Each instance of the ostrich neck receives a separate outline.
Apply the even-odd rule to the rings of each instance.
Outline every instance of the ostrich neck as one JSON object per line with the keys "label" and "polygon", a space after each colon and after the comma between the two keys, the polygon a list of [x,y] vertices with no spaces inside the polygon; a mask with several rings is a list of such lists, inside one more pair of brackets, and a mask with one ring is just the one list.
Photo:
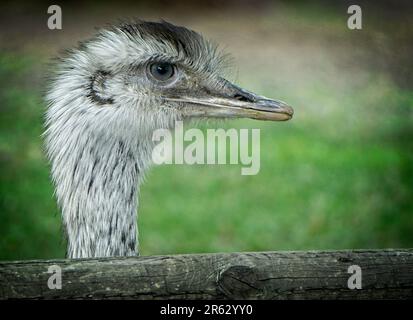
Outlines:
{"label": "ostrich neck", "polygon": [[137,222],[138,188],[144,168],[143,159],[138,156],[145,151],[138,148],[131,148],[123,141],[114,139],[110,140],[88,139],[88,143],[79,143],[80,138],[77,142],[80,146],[73,148],[75,152],[69,154],[63,162],[59,171],[59,164],[54,167],[57,195],[62,208],[63,220],[66,231],[68,243],[68,258],[120,256],[129,256],[137,254]]}

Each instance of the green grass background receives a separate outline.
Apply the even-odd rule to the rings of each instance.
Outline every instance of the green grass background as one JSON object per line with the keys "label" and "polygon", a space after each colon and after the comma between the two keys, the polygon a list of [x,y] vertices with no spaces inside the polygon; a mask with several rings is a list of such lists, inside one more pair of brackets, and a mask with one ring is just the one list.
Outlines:
{"label": "green grass background", "polygon": [[[385,29],[377,16],[365,14],[364,31],[349,31],[346,27],[346,13],[340,7],[328,10],[324,7],[291,6],[283,5],[254,11],[254,16],[247,24],[244,19],[249,9],[242,9],[230,23],[226,20],[231,11],[207,12],[193,21],[170,12],[170,20],[190,26],[219,41],[235,56],[234,63],[238,72],[231,80],[264,95],[285,100],[295,107],[296,114],[292,122],[275,123],[240,120],[216,124],[212,127],[261,128],[261,170],[257,176],[240,176],[240,166],[160,166],[153,168],[141,190],[139,211],[140,249],[143,255],[204,252],[276,250],[413,247],[413,128],[413,96],[410,79],[405,72],[408,50],[403,41],[411,36],[411,28],[389,23]],[[70,14],[66,19],[67,33],[53,34],[43,30],[25,44],[18,42],[0,52],[0,256],[1,260],[64,257],[65,243],[61,236],[59,212],[55,202],[47,164],[42,149],[42,119],[45,107],[42,101],[43,77],[47,73],[45,65],[58,50],[85,36],[83,29],[92,30],[94,16],[98,23],[113,16],[103,9],[79,20],[73,18],[72,9],[68,10]],[[146,15],[150,18],[162,17],[155,7]],[[51,39],[60,39],[53,46]],[[31,10],[31,15],[41,14]]]}

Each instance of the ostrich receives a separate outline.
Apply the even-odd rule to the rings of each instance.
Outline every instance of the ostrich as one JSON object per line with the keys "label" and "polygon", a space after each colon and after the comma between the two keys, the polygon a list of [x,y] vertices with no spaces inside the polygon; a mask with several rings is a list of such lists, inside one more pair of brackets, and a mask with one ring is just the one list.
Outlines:
{"label": "ostrich", "polygon": [[90,40],[82,43],[59,59],[46,96],[47,107],[44,134],[47,155],[51,164],[51,174],[68,244],[67,258],[77,258],[137,255],[137,221],[138,189],[151,163],[151,153],[153,148],[152,133],[157,128],[173,128],[176,120],[211,118],[248,118],[277,121],[291,119],[293,112],[292,108],[280,101],[268,99],[245,90],[224,79],[221,75],[224,57],[216,47],[196,32],[165,22],[136,21],[131,23],[121,23],[103,30]]}

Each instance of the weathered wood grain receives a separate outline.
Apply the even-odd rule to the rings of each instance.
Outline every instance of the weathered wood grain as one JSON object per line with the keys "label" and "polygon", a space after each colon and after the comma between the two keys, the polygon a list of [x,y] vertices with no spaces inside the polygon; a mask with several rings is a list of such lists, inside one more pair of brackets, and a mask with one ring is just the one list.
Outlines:
{"label": "weathered wood grain", "polygon": [[[195,299],[413,299],[413,249],[395,249],[388,250],[320,251],[298,252],[271,252],[203,254],[94,259],[0,262],[0,299]],[[347,269],[352,265],[359,265],[362,270],[362,290],[348,289],[347,282],[350,276]],[[46,284],[51,274],[47,272],[50,265],[59,265],[62,271],[62,289],[50,290]]]}

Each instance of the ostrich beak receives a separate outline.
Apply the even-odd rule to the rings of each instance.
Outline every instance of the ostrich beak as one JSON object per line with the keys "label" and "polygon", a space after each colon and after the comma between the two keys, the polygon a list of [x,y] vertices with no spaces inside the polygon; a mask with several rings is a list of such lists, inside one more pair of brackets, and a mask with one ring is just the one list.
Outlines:
{"label": "ostrich beak", "polygon": [[204,117],[227,118],[248,118],[260,120],[279,121],[283,121],[290,120],[294,114],[293,108],[282,101],[270,99],[245,90],[223,79],[223,86],[219,91],[206,88],[197,93],[197,96],[189,95],[183,95],[179,97],[166,98],[166,100],[178,102],[182,103],[182,111],[185,117]]}

